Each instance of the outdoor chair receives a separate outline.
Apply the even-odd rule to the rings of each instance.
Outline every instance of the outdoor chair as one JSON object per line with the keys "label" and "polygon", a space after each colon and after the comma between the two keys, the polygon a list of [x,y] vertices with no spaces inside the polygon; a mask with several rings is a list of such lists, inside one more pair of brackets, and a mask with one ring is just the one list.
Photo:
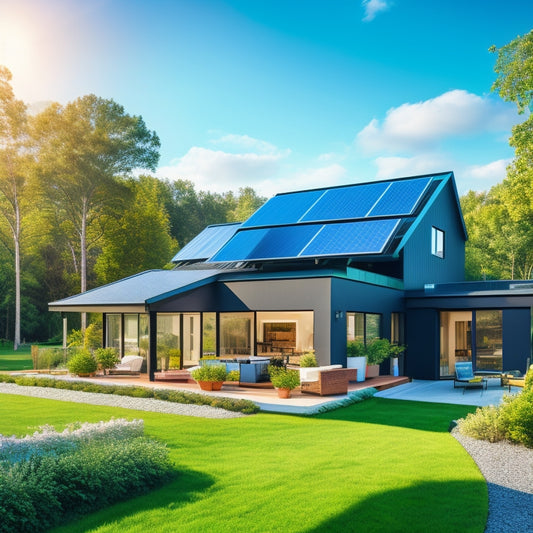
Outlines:
{"label": "outdoor chair", "polygon": [[485,378],[474,375],[472,364],[471,362],[455,362],[455,369],[454,388],[461,387],[463,388],[463,395],[467,388],[478,388],[487,389],[487,381]]}
{"label": "outdoor chair", "polygon": [[140,374],[141,369],[143,362],[143,357],[139,356],[131,355],[127,355],[122,358],[121,362],[115,365],[115,367],[109,370],[109,374]]}
{"label": "outdoor chair", "polygon": [[529,367],[529,363],[530,359],[528,357],[526,368],[526,372],[523,374],[518,370],[505,371],[502,375],[502,386],[507,386],[510,393],[511,391],[511,386],[521,387],[524,388],[525,384],[525,378]]}

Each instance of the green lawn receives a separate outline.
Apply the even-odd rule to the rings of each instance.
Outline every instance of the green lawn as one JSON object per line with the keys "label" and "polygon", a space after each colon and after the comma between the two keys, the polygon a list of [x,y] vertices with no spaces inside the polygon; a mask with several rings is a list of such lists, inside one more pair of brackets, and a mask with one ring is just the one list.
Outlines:
{"label": "green lawn", "polygon": [[0,371],[10,371],[27,370],[33,368],[31,353],[31,346],[24,346],[20,347],[15,352],[13,349],[13,344],[8,346],[0,346]]}
{"label": "green lawn", "polygon": [[353,406],[311,418],[284,415],[262,414],[236,419],[211,420],[4,395],[0,399],[0,433],[22,435],[45,423],[57,426],[77,420],[94,422],[112,417],[144,418],[147,433],[167,443],[179,474],[175,481],[147,496],[118,504],[53,531],[57,533],[90,532],[269,532],[429,532],[483,532],[488,510],[487,489],[483,477],[470,457],[447,431],[450,420],[460,418],[473,409],[462,406],[396,401],[375,398]]}

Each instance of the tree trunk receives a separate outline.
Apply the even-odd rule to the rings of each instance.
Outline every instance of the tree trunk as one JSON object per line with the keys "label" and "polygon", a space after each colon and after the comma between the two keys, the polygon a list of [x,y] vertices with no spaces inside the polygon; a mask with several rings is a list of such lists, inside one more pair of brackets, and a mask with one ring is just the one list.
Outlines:
{"label": "tree trunk", "polygon": [[[81,240],[80,244],[81,254],[80,268],[81,272],[81,292],[84,293],[87,287],[87,237],[86,233],[87,229],[87,200],[85,197],[83,200],[81,220]],[[81,313],[81,329],[83,334],[85,332],[87,325],[87,313]]]}
{"label": "tree trunk", "polygon": [[20,314],[21,316],[20,301],[21,296],[20,271],[20,212],[18,202],[15,202],[15,228],[14,235],[15,257],[15,322],[14,345],[14,350],[16,351],[20,344]]}

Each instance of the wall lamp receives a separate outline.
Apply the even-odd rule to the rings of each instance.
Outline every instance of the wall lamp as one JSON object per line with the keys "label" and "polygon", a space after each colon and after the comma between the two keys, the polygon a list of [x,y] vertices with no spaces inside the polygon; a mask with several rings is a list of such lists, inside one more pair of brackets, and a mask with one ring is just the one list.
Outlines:
{"label": "wall lamp", "polygon": [[340,319],[344,317],[344,312],[342,311],[336,311],[335,313],[335,317],[336,319]]}

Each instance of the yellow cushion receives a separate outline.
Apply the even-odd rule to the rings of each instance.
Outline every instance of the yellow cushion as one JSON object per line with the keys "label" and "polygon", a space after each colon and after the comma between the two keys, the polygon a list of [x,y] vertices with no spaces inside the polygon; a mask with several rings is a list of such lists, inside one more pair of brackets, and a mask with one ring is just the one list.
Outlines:
{"label": "yellow cushion", "polygon": [[469,382],[472,383],[477,383],[482,381],[482,378],[480,377],[475,377],[477,378],[470,379]]}

